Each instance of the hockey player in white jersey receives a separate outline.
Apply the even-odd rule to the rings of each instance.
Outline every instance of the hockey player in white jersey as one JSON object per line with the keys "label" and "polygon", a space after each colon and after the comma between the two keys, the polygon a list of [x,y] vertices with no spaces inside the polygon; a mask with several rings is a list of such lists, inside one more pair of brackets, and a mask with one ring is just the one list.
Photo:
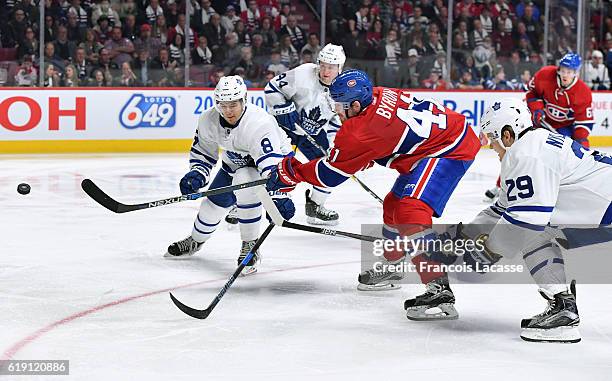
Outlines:
{"label": "hockey player in white jersey", "polygon": [[[527,341],[580,342],[580,335],[577,328],[580,321],[576,304],[575,282],[568,289],[561,248],[571,248],[610,241],[612,229],[572,229],[558,227],[571,224],[606,226],[612,225],[612,158],[586,148],[570,138],[544,129],[533,129],[530,112],[525,103],[516,99],[506,99],[493,104],[482,117],[481,126],[501,160],[501,191],[499,200],[492,206],[482,211],[470,224],[458,229],[457,237],[477,239],[484,243],[484,250],[476,250],[462,256],[466,264],[488,266],[502,259],[522,255],[531,275],[540,288],[540,293],[548,302],[548,308],[542,313],[521,322],[522,338]],[[408,319],[422,320],[423,311],[454,298],[447,282],[443,277],[434,282],[427,293],[406,301]]]}
{"label": "hockey player in white jersey", "polygon": [[[279,75],[272,79],[265,88],[265,97],[269,112],[274,115],[280,125],[291,139],[291,143],[299,149],[309,161],[324,156],[328,153],[323,151],[308,141],[304,134],[310,135],[317,143],[321,147],[328,151],[341,122],[334,109],[334,104],[329,94],[328,87],[336,76],[341,72],[346,59],[343,48],[337,45],[327,44],[319,53],[317,63],[306,63]],[[311,190],[306,191],[306,204],[305,211],[309,224],[334,225],[338,223],[339,216],[337,212],[325,208],[324,203],[331,193],[328,188],[313,186]]]}
{"label": "hockey player in white jersey", "polygon": [[[262,108],[255,105],[246,103],[247,89],[242,79],[238,76],[227,76],[221,78],[214,91],[215,107],[206,110],[200,117],[190,153],[190,170],[180,181],[181,194],[195,193],[209,182],[212,170],[221,159],[221,166],[211,183],[209,189],[247,182],[267,177],[270,171],[285,156],[292,153],[291,146],[287,137],[278,126],[274,118]],[[214,232],[218,226],[220,221],[235,203],[237,207],[242,246],[238,263],[247,255],[259,236],[259,225],[261,218],[261,204],[252,187],[229,193],[225,193],[208,197],[203,200],[190,236],[169,246],[165,257],[175,258],[193,255]],[[295,211],[293,203],[286,193],[275,193],[273,197],[280,212],[287,219],[291,218]],[[258,251],[253,260],[245,269],[247,274],[254,272],[261,257]],[[219,159],[219,152],[220,147],[224,151]]]}

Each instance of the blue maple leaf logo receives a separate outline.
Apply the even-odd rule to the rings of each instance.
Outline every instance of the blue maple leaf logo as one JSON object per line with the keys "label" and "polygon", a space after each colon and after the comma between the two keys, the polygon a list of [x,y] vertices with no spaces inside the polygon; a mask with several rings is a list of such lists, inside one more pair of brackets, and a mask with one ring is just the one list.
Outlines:
{"label": "blue maple leaf logo", "polygon": [[492,105],[493,110],[498,111],[501,107],[501,103],[499,102],[495,102],[497,103],[494,103],[493,107]]}
{"label": "blue maple leaf logo", "polygon": [[327,123],[327,119],[321,118],[321,111],[319,106],[318,106],[310,110],[307,114],[305,109],[302,110],[300,114],[301,118],[301,127],[310,135],[314,135],[318,134],[320,129]]}

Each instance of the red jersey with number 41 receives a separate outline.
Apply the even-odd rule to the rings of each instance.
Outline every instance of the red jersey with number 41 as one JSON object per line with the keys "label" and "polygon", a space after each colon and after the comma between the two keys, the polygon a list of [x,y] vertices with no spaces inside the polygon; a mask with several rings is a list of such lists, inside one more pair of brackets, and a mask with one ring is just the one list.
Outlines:
{"label": "red jersey with number 41", "polygon": [[589,131],[593,129],[592,95],[591,91],[583,81],[577,78],[566,88],[562,87],[558,78],[556,66],[546,66],[539,70],[534,76],[529,83],[526,97],[529,108],[533,112],[540,109],[545,110],[545,118],[543,124],[556,129],[572,126],[575,128],[585,128]]}
{"label": "red jersey with number 41", "polygon": [[481,145],[479,139],[467,122],[465,116],[449,109],[433,99],[421,99],[411,96],[408,90],[374,87],[373,92],[373,103],[357,116],[350,118],[343,123],[334,140],[334,147],[327,158],[324,158],[293,166],[296,176],[299,180],[328,187],[338,186],[353,174],[365,168],[373,161],[403,173],[408,173],[420,159],[428,157],[442,157],[459,160],[473,160]]}

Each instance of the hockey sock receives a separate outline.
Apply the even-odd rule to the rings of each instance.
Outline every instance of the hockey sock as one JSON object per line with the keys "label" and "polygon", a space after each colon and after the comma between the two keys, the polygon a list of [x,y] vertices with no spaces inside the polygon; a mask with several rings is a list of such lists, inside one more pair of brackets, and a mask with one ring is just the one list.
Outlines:
{"label": "hockey sock", "polygon": [[562,292],[567,291],[567,286],[566,275],[564,265],[564,260],[561,254],[561,250],[557,244],[550,242],[534,245],[536,246],[525,250],[523,257],[532,277],[539,287],[548,291],[553,295]]}
{"label": "hockey sock", "polygon": [[313,186],[312,192],[310,196],[311,200],[320,206],[324,205],[325,202],[331,193],[331,191],[327,188],[323,188],[315,186]]}
{"label": "hockey sock", "polygon": [[[237,200],[237,209],[240,232],[242,241],[250,241],[255,240],[259,237],[260,225],[260,221],[262,216],[261,207],[261,203],[253,189],[243,189],[234,192]],[[234,176],[234,183],[239,183],[251,181],[259,178],[256,168],[244,167],[237,170]]]}
{"label": "hockey sock", "polygon": [[[383,207],[385,224],[395,228],[400,237],[407,237],[409,240],[416,241],[420,239],[425,241],[434,237],[431,229],[433,210],[421,200],[409,197],[405,197],[398,199],[393,193],[389,193],[385,199]],[[416,250],[412,250],[410,254],[413,255],[412,261],[421,279],[424,284],[445,275],[445,272],[435,271],[440,263],[429,258],[423,253],[418,252],[418,246]],[[391,260],[400,254],[396,252],[385,253],[385,258]]]}
{"label": "hockey sock", "polygon": [[227,212],[229,208],[220,207],[212,202],[208,199],[205,199],[202,203],[193,227],[192,236],[197,242],[204,242],[214,233],[221,219]]}

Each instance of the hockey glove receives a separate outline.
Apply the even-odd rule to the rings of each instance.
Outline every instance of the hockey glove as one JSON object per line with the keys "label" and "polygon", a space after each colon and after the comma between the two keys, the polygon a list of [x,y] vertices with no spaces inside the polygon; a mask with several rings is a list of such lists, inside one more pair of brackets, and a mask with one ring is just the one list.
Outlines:
{"label": "hockey glove", "polygon": [[289,131],[295,131],[295,124],[300,122],[300,117],[293,102],[290,101],[284,104],[275,106],[271,109],[271,113],[276,119],[279,125]]}
{"label": "hockey glove", "polygon": [[286,193],[292,191],[299,182],[291,165],[300,163],[292,156],[287,156],[272,170],[269,178],[266,184],[266,189],[269,191],[280,191]]}
{"label": "hockey glove", "polygon": [[482,273],[486,272],[488,267],[498,262],[503,257],[487,249],[486,245],[486,241],[488,238],[488,234],[482,234],[475,239],[476,244],[473,250],[468,251],[467,250],[463,256],[465,264],[471,267],[478,273]]}
{"label": "hockey glove", "polygon": [[[284,219],[287,220],[291,219],[295,214],[295,207],[293,202],[290,197],[286,194],[281,192],[270,192],[274,194],[272,194],[272,198],[278,210]],[[266,217],[271,223],[272,220],[266,212]]]}
{"label": "hockey glove", "polygon": [[533,110],[532,117],[533,123],[535,127],[542,127],[542,122],[544,121],[545,117],[545,111],[541,109],[539,109],[534,111]]}
{"label": "hockey glove", "polygon": [[574,127],[574,129],[572,133],[572,139],[576,141],[586,148],[590,148],[590,144],[588,139],[589,135],[589,131],[587,128],[583,127]]}
{"label": "hockey glove", "polygon": [[189,172],[181,179],[180,184],[180,189],[182,194],[188,194],[196,192],[203,187],[208,183],[208,179],[205,173],[199,170],[195,169]]}

